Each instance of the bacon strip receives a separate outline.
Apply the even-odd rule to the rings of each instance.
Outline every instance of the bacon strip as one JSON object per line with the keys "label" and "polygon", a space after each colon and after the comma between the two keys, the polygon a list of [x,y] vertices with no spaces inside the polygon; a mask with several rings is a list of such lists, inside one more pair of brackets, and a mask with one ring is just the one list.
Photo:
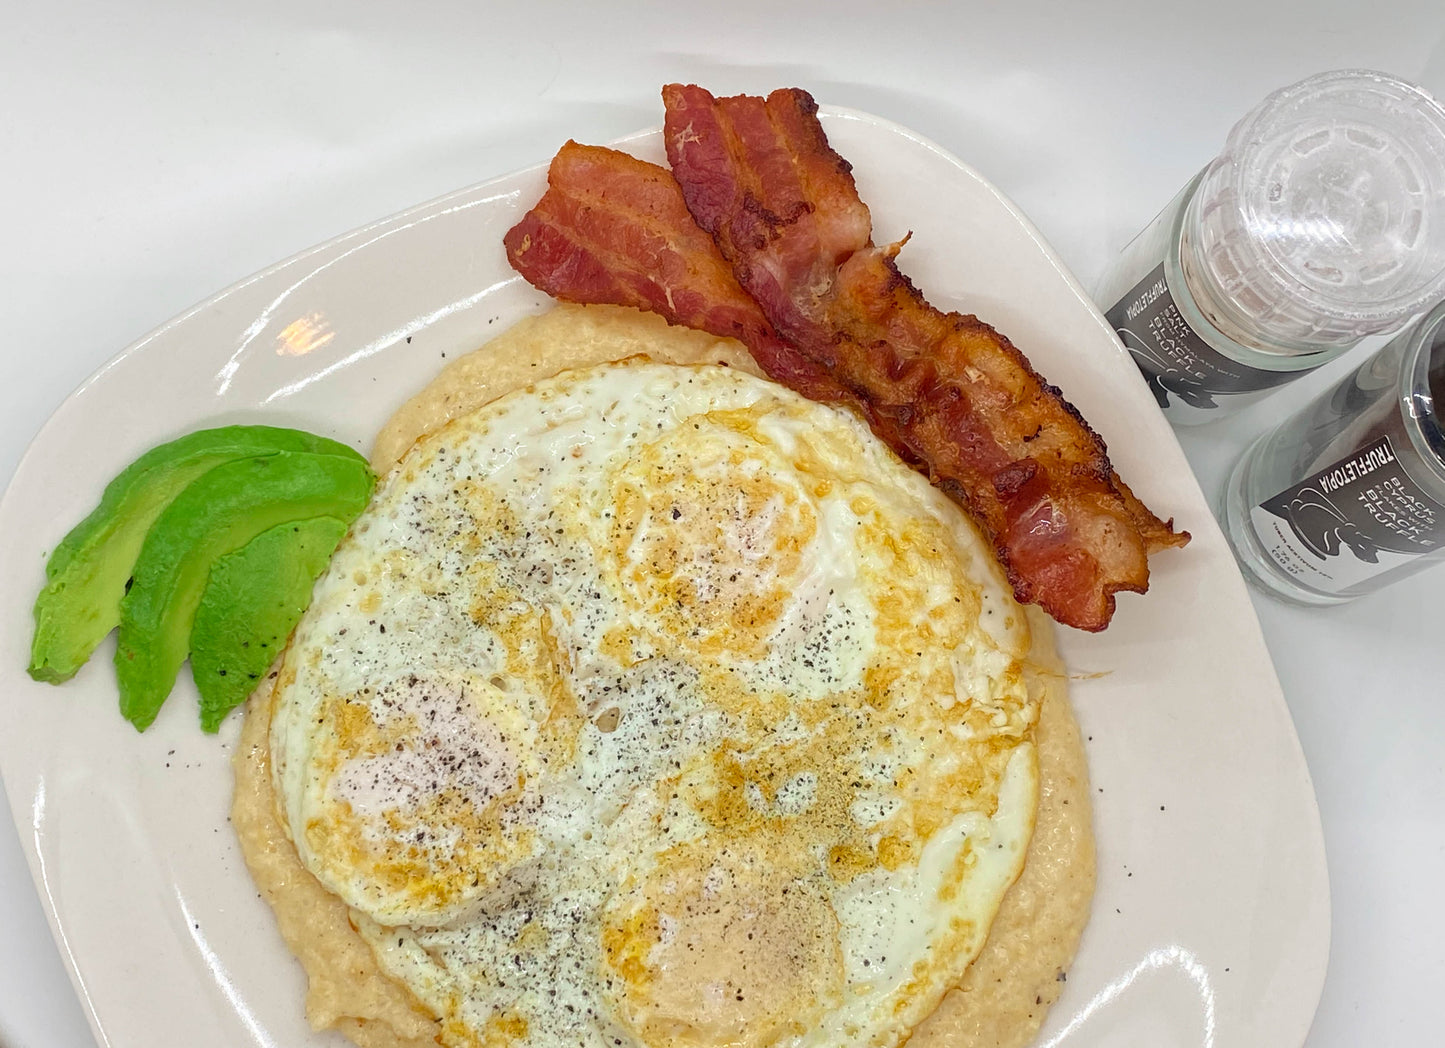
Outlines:
{"label": "bacon strip", "polygon": [[1116,477],[1102,441],[1007,339],[975,317],[936,311],[893,264],[898,248],[872,245],[870,213],[857,194],[849,163],[830,148],[809,94],[797,89],[719,99],[695,85],[664,87],[666,150],[691,215],[709,233],[778,334],[862,403],[876,432],[964,507],[991,539],[1020,600],[1037,603],[1059,621],[1086,630],[1103,630],[1114,613],[1114,593],[1148,589],[1147,553],[1189,541],[1147,510]]}
{"label": "bacon strip", "polygon": [[546,194],[503,239],[510,263],[528,282],[554,297],[577,303],[624,305],[655,312],[672,323],[743,341],[768,376],[814,400],[854,401],[825,370],[779,338],[754,300],[744,291],[711,238],[692,221],[676,182],[667,170],[618,151],[568,141],[550,164]]}
{"label": "bacon strip", "polygon": [[[1021,600],[1035,600],[1062,622],[1090,629],[1103,628],[1114,603],[1109,595],[1103,617],[1068,616],[1070,586],[1077,587],[1079,556],[1071,549],[1026,573],[1010,560],[1010,552],[976,509],[959,477],[967,465],[982,460],[994,469],[990,477],[1015,478],[1015,499],[1039,486],[1027,465],[1008,471],[1017,461],[990,449],[998,445],[961,398],[950,399],[945,384],[917,361],[896,369],[885,362],[870,384],[857,381],[867,369],[840,366],[852,357],[835,351],[849,342],[843,338],[822,353],[781,338],[755,299],[743,289],[712,238],[693,222],[677,184],[665,170],[616,151],[567,143],[552,162],[546,195],[504,238],[510,262],[527,280],[553,296],[575,302],[617,304],[652,310],[671,322],[742,340],[768,375],[813,399],[847,403],[868,419],[877,433],[911,463],[928,472],[989,534]],[[807,277],[804,287],[826,289],[840,282],[839,270],[882,260],[886,285],[922,301],[892,265],[890,252],[867,251],[871,221],[853,189],[846,164],[838,158],[813,181],[815,197],[832,182],[828,207],[838,206],[846,221],[824,224],[806,250],[790,242],[792,266]],[[1161,545],[1182,544],[1188,536],[1175,536],[1120,485],[1107,496],[1116,527],[1120,499],[1130,520],[1152,521]],[[779,322],[801,326],[808,315],[790,296],[778,313]],[[738,264],[738,273],[763,285],[781,267]],[[700,192],[731,200],[735,180],[700,181]],[[1030,522],[1037,530],[1057,529],[1060,517],[1051,504]],[[967,324],[993,338],[1000,337],[973,318],[946,317],[926,308],[917,320],[932,316]],[[796,226],[818,211],[794,205],[792,224]],[[1048,442],[1041,428],[1024,442],[1041,448]],[[876,276],[855,281],[861,289],[879,284]],[[772,169],[785,173],[781,151]],[[777,220],[762,216],[764,229]]]}

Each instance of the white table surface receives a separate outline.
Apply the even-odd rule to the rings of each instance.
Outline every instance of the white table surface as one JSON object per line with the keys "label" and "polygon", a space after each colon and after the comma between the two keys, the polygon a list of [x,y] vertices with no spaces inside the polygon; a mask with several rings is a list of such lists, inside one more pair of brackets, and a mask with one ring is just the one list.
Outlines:
{"label": "white table surface", "polygon": [[[912,127],[972,163],[1025,210],[1088,287],[1121,246],[1217,150],[1231,124],[1270,89],[1325,68],[1371,66],[1413,79],[1445,98],[1445,9],[1437,0],[1361,3],[1219,0],[1210,4],[918,3],[731,1],[703,10],[683,3],[321,3],[5,3],[0,4],[0,478],[7,478],[42,421],[79,382],[129,342],[225,285],[293,252],[424,199],[549,157],[567,136],[600,142],[660,121],[659,85],[691,79],[722,93],[803,85],[821,101],[872,111]],[[1316,784],[1328,850],[1334,909],[1330,970],[1309,1048],[1439,1044],[1438,999],[1445,977],[1445,655],[1444,566],[1346,607],[1308,611],[1254,598]],[[93,1041],[45,922],[13,826],[0,814],[0,1048],[83,1048]],[[1351,365],[1348,357],[1231,419],[1180,437],[1207,493],[1253,436]]]}

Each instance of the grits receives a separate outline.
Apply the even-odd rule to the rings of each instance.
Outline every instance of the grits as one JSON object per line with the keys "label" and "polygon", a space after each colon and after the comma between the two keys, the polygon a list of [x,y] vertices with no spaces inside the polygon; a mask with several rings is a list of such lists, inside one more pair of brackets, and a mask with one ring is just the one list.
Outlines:
{"label": "grits", "polygon": [[[1062,671],[1047,647],[1048,625],[1034,619],[1035,664],[1052,670],[1035,734],[1042,784],[1036,824],[1023,874],[1005,898],[982,954],[932,1017],[914,1032],[915,1043],[1003,1046],[1027,1044],[1061,986],[1058,975],[1068,965],[1085,921],[1094,880],[1085,761],[1064,691]],[[277,914],[282,933],[304,964],[311,982],[307,1014],[316,1028],[335,1026],[363,1046],[434,1044],[440,1028],[401,985],[382,974],[343,903],[306,873],[277,817],[268,764],[269,688],[253,697],[237,762],[235,824],[254,877]],[[627,357],[645,349],[652,358],[669,362],[715,361],[755,372],[745,353],[733,344],[668,327],[656,318],[620,310],[562,307],[519,325],[482,350],[453,364],[390,422],[379,437],[372,464],[383,471],[422,434],[510,390],[567,368]]]}

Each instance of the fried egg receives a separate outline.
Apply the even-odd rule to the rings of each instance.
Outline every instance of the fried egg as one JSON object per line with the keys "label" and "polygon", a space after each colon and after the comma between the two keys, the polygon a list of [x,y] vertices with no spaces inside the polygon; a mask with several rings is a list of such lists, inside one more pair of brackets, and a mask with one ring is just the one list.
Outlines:
{"label": "fried egg", "polygon": [[272,771],[279,812],[305,867],[347,904],[383,968],[439,1017],[447,1045],[736,1046],[893,1045],[926,1017],[980,949],[1003,894],[1022,868],[1039,790],[1032,734],[1038,707],[1027,622],[983,541],[945,497],[897,459],[853,416],[727,367],[662,365],[640,358],[564,374],[508,395],[420,440],[387,478],[332,560],[283,660],[271,703]]}

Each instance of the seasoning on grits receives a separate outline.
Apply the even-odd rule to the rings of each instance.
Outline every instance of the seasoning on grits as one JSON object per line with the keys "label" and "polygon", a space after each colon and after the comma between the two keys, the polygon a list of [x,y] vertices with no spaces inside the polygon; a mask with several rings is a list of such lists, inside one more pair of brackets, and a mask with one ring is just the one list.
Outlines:
{"label": "seasoning on grits", "polygon": [[[887,1045],[935,1035],[957,1044],[1022,1043],[1032,1036],[1082,930],[1093,880],[1086,773],[1058,673],[979,537],[944,497],[877,442],[858,420],[735,368],[707,363],[724,343],[619,311],[569,308],[536,319],[480,351],[524,374],[509,391],[434,387],[407,411],[454,416],[413,442],[333,558],[269,688],[252,700],[239,759],[236,824],[253,871],[312,980],[312,1023],[339,1026],[360,1044]],[[529,346],[574,346],[582,368],[549,377],[525,374]],[[338,972],[327,955],[342,948],[359,960]]]}

